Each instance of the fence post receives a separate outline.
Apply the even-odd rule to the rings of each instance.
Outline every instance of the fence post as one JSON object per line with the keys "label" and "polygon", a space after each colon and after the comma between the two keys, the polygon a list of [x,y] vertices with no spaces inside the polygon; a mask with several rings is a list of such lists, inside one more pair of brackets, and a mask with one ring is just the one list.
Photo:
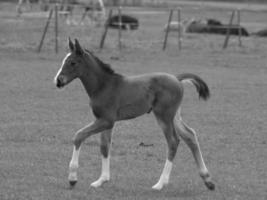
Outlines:
{"label": "fence post", "polygon": [[181,9],[179,8],[177,9],[178,21],[178,47],[180,51],[182,47],[181,42],[181,25],[182,27],[181,20]]}
{"label": "fence post", "polygon": [[241,27],[240,23],[241,19],[240,12],[241,12],[239,8],[237,11],[237,19],[238,29],[238,33],[239,47],[243,46],[242,45],[241,36],[242,32],[241,31]]}
{"label": "fence post", "polygon": [[100,44],[100,48],[102,49],[104,45],[104,43],[107,33],[109,24],[108,24],[111,18],[112,14],[112,9],[110,9],[107,21],[105,23],[105,28],[101,38]]}
{"label": "fence post", "polygon": [[119,22],[118,36],[119,48],[120,50],[121,48],[121,33],[122,23],[121,10],[121,6],[118,8]]}
{"label": "fence post", "polygon": [[167,29],[165,33],[165,37],[163,45],[163,50],[167,49],[166,48],[167,40],[169,32],[170,23],[172,19],[173,12],[172,8],[170,11],[167,27]]}
{"label": "fence post", "polygon": [[58,6],[56,3],[55,8],[55,52],[58,53]]}
{"label": "fence post", "polygon": [[49,16],[48,16],[46,24],[42,35],[41,40],[39,44],[38,49],[37,51],[40,52],[43,44],[44,39],[48,29],[48,27],[50,23],[53,12],[53,9],[50,9]]}
{"label": "fence post", "polygon": [[223,48],[224,49],[227,47],[230,36],[230,29],[232,25],[233,19],[235,14],[235,10],[233,11],[232,12],[232,13],[229,23],[228,27],[227,32],[224,43]]}

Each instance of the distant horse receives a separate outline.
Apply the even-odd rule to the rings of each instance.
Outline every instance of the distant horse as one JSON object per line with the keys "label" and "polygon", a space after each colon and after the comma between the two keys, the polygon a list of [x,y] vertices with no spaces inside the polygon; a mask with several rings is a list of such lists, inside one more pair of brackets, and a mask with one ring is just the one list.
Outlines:
{"label": "distant horse", "polygon": [[83,24],[86,17],[87,16],[88,16],[91,22],[96,22],[99,24],[105,17],[105,7],[103,1],[104,0],[61,0],[61,2],[60,11],[66,11],[62,13],[66,14],[66,18],[67,17],[66,23],[70,25],[72,24],[74,25],[78,25],[78,24],[74,19],[73,12],[74,14],[74,6],[75,4],[82,5],[82,6],[84,9],[84,11],[80,20],[79,24]]}
{"label": "distant horse", "polygon": [[121,14],[121,25],[120,23],[120,19],[119,15],[115,15],[113,16],[109,19],[107,21],[108,26],[112,28],[117,29],[121,28],[123,30],[137,30],[139,26],[139,22],[138,19],[132,16],[127,15],[123,14],[122,16]]}
{"label": "distant horse", "polygon": [[31,1],[29,0],[18,0],[18,2],[16,6],[17,17],[18,17],[23,13],[22,8],[22,4],[25,2],[28,7],[30,7],[30,10],[32,8]]}
{"label": "distant horse", "polygon": [[166,32],[169,27],[169,31],[180,31],[182,35],[183,33],[183,36],[186,32],[187,28],[191,23],[195,21],[195,19],[193,18],[189,19],[187,19],[180,21],[182,22],[175,21],[171,21],[169,25],[167,24],[165,24],[164,28],[164,32],[165,30]]}
{"label": "distant horse", "polygon": [[219,20],[213,19],[207,19],[205,20],[197,20],[190,22],[192,23],[187,26],[186,32],[193,33],[201,33],[220,34],[225,35],[229,30],[229,34],[234,35],[239,35],[239,30],[242,37],[243,36],[249,36],[249,34],[247,30],[243,27],[242,26],[234,25],[222,24]]}
{"label": "distant horse", "polygon": [[267,37],[267,28],[263,29],[253,33],[251,34],[253,35],[261,37]]}
{"label": "distant horse", "polygon": [[90,105],[95,116],[95,120],[77,132],[73,140],[74,145],[72,157],[69,166],[69,182],[72,187],[77,183],[77,173],[80,148],[85,139],[95,134],[100,133],[101,142],[100,149],[102,156],[102,171],[99,179],[90,185],[94,187],[99,187],[105,182],[110,180],[110,154],[112,130],[116,121],[130,119],[152,112],[156,118],[159,125],[161,127],[167,141],[168,148],[168,152],[164,168],[158,182],[152,188],[156,190],[161,190],[164,185],[168,184],[174,158],[181,137],[191,150],[195,159],[200,175],[208,189],[214,190],[216,185],[212,182],[210,174],[204,162],[195,131],[183,122],[180,113],[180,107],[183,95],[183,87],[182,83],[187,82],[193,84],[196,88],[200,98],[207,100],[209,96],[209,89],[205,82],[199,77],[193,74],[181,74],[176,76],[165,73],[153,73],[134,76],[126,76],[116,73],[109,65],[104,63],[91,52],[82,48],[76,38],[74,44],[69,38],[69,46],[70,52],[66,55],[58,72],[54,80],[57,87],[62,88],[76,78],[80,79],[90,99]]}

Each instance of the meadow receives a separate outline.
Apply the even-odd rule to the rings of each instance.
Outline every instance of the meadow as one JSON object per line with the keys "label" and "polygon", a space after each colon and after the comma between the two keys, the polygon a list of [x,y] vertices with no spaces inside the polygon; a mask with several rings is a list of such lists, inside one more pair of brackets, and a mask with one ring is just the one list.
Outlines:
{"label": "meadow", "polygon": [[[238,47],[238,37],[230,37],[228,49],[222,50],[224,36],[216,35],[185,34],[182,43],[182,52],[177,49],[177,33],[171,33],[166,51],[161,51],[164,35],[163,28],[168,18],[168,9],[132,8],[127,11],[140,19],[140,29],[133,32],[123,32],[122,49],[118,51],[117,31],[109,30],[104,49],[100,51],[98,47],[103,28],[87,24],[83,26],[68,26],[61,17],[59,29],[59,54],[54,53],[54,40],[53,23],[50,27],[41,53],[36,52],[46,20],[37,13],[26,13],[17,19],[14,4],[2,3],[0,9],[0,161],[0,200],[29,200],[112,199],[147,200],[151,199],[238,200],[267,200],[267,136],[266,132],[267,122],[267,38],[252,37],[242,38],[242,47]],[[152,114],[148,114],[136,119],[117,123],[114,130],[111,157],[111,181],[100,188],[91,188],[90,184],[98,178],[101,168],[98,136],[90,137],[82,147],[80,159],[79,180],[75,188],[70,190],[67,179],[69,163],[72,151],[72,137],[76,131],[94,119],[93,115],[89,107],[89,99],[80,82],[76,80],[62,90],[58,90],[53,83],[53,79],[64,57],[68,51],[67,37],[78,38],[85,47],[91,50],[105,62],[110,64],[116,72],[127,75],[133,75],[158,71],[174,74],[188,72],[197,74],[207,82],[211,91],[211,97],[207,102],[199,101],[195,88],[189,85],[185,85],[185,94],[182,106],[182,118],[197,132],[203,156],[216,184],[216,191],[208,191],[199,176],[191,152],[185,144],[181,141],[176,157],[169,185],[161,191],[154,191],[150,188],[158,180],[165,161],[166,151],[166,141]],[[185,4],[182,8],[182,18],[198,18],[213,17],[225,22],[229,21],[231,10],[224,7],[197,7]],[[241,22],[251,32],[266,27],[266,12],[247,11],[243,12]],[[77,19],[81,14],[76,11]]]}

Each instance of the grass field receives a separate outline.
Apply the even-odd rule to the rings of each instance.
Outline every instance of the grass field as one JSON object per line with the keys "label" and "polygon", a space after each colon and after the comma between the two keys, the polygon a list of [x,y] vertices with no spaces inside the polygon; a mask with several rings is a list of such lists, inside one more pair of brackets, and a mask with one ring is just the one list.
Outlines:
{"label": "grass field", "polygon": [[[38,55],[36,51],[46,19],[26,14],[19,19],[15,18],[14,5],[5,3],[0,6],[0,102],[0,200],[22,200],[117,199],[136,199],[144,200],[155,199],[234,200],[267,200],[267,136],[266,132],[267,122],[267,39],[253,37],[243,38],[243,47],[238,47],[237,38],[233,37],[230,41],[228,49],[221,50],[224,37],[212,35],[185,35],[182,52],[178,52],[177,47],[176,35],[172,32],[166,52],[161,51],[163,38],[163,27],[168,17],[168,11],[162,10],[155,14],[139,12],[138,16],[142,25],[137,32],[123,34],[123,50],[119,52],[117,46],[117,32],[110,31],[104,48],[100,53],[97,48],[103,28],[90,26],[68,26],[61,21],[59,36],[59,55],[54,55],[54,33],[50,27],[42,52]],[[207,102],[200,102],[193,86],[185,86],[185,95],[182,107],[182,114],[185,121],[197,131],[204,158],[217,186],[216,190],[212,192],[207,190],[198,174],[191,152],[184,143],[180,143],[172,174],[170,184],[160,192],[152,191],[151,187],[158,179],[164,164],[166,146],[164,137],[151,114],[129,121],[120,122],[116,125],[113,136],[113,145],[111,163],[111,181],[98,189],[89,188],[90,184],[98,178],[101,167],[98,136],[94,136],[88,139],[82,148],[79,172],[79,180],[75,189],[70,190],[67,181],[69,163],[72,151],[71,139],[77,130],[91,121],[93,117],[88,105],[89,100],[79,81],[75,81],[61,91],[57,90],[53,83],[53,79],[67,50],[67,36],[79,38],[86,48],[96,51],[97,55],[120,73],[130,75],[160,71],[176,74],[186,72],[196,73],[207,82],[211,90],[211,99]],[[225,22],[229,21],[230,11],[220,8],[203,8],[199,11],[187,4],[183,9],[183,17],[215,17]],[[266,27],[266,13],[245,11],[242,15],[242,23],[250,32]],[[138,145],[143,142],[149,146],[145,147]]]}

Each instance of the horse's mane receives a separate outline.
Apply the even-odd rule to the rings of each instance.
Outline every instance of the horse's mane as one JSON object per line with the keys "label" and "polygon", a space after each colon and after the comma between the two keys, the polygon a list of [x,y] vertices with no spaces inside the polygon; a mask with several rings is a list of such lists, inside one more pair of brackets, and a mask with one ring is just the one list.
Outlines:
{"label": "horse's mane", "polygon": [[110,64],[105,63],[102,61],[90,51],[86,49],[84,50],[91,55],[95,60],[99,66],[100,66],[103,71],[109,74],[115,74],[115,71],[111,68]]}

